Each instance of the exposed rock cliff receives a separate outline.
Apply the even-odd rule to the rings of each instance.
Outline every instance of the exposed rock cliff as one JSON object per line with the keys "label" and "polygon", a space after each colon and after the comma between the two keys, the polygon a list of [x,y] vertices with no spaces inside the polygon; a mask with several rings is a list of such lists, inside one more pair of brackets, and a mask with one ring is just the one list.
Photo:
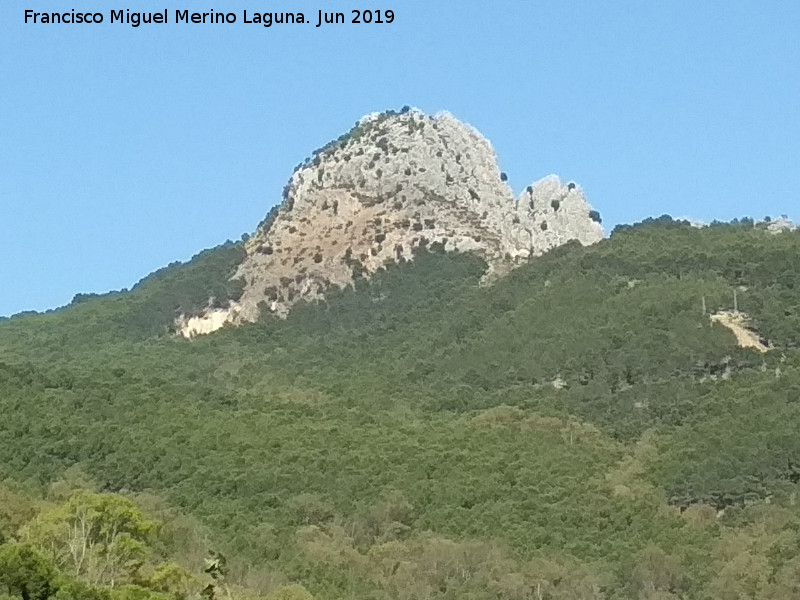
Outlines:
{"label": "exposed rock cliff", "polygon": [[776,234],[786,232],[793,232],[798,229],[797,225],[786,216],[782,215],[780,218],[765,222],[766,229],[771,233]]}
{"label": "exposed rock cliff", "polygon": [[[285,189],[283,203],[269,215],[247,243],[247,255],[235,276],[244,278],[245,288],[241,299],[224,321],[256,320],[263,308],[283,317],[296,300],[320,298],[330,286],[350,286],[355,276],[367,276],[391,262],[411,259],[414,248],[440,243],[447,250],[478,252],[487,262],[491,271],[503,271],[517,263],[573,239],[587,245],[603,239],[599,216],[587,203],[580,188],[571,183],[564,186],[554,175],[533,184],[515,201],[490,143],[471,127],[444,113],[431,117],[414,110],[400,112],[371,115],[361,120],[350,132],[320,150],[296,169]],[[191,330],[204,331],[210,327],[194,322]],[[214,313],[214,328],[219,327],[220,314]]]}

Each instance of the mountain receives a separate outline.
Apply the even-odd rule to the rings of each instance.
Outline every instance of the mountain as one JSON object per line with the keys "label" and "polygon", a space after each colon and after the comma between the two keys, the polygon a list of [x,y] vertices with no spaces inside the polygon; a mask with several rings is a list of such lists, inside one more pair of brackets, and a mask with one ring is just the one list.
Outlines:
{"label": "mountain", "polygon": [[[187,340],[180,334],[180,320],[245,304],[260,288],[247,280],[275,268],[258,246],[280,241],[287,254],[297,213],[336,222],[323,200],[343,191],[305,184],[342,149],[296,171],[283,204],[246,242],[226,243],[156,272],[126,291],[99,296],[78,295],[70,306],[44,314],[23,315],[0,322],[0,597],[180,600],[199,597],[282,598],[641,600],[796,599],[800,580],[800,232],[783,222],[742,220],[699,226],[666,216],[616,228],[604,239],[536,238],[545,246],[507,259],[502,248],[525,250],[505,228],[482,221],[489,243],[456,251],[438,237],[373,270],[368,259],[361,275],[293,298],[255,320]],[[589,211],[575,189],[548,180],[537,193],[554,232],[560,211],[545,209],[551,193],[564,194],[577,210]],[[330,231],[304,221],[308,249],[317,247],[311,232]],[[513,215],[530,210],[521,202],[496,201]],[[88,561],[77,565],[72,551],[89,541]],[[420,116],[410,111],[385,118],[392,124]],[[332,253],[324,253],[319,268],[340,264]],[[422,208],[449,215],[438,199]],[[445,232],[467,222],[445,216]],[[446,205],[471,210],[465,196]],[[376,244],[372,231],[353,242]],[[591,216],[579,220],[597,232]]]}
{"label": "mountain", "polygon": [[416,248],[439,245],[447,251],[474,252],[487,262],[489,274],[504,273],[522,261],[574,239],[589,245],[603,238],[599,214],[588,205],[580,188],[573,183],[563,185],[555,175],[530,185],[516,200],[506,182],[490,143],[471,127],[444,113],[432,117],[415,110],[366,115],[351,131],[323,147],[296,168],[285,189],[283,202],[269,215],[245,244],[247,255],[234,276],[245,283],[239,300],[198,315],[181,315],[178,328],[187,336],[215,330],[227,322],[256,321],[263,310],[284,317],[295,301],[321,299],[329,288],[353,286],[354,278],[369,277],[387,265],[413,259]]}

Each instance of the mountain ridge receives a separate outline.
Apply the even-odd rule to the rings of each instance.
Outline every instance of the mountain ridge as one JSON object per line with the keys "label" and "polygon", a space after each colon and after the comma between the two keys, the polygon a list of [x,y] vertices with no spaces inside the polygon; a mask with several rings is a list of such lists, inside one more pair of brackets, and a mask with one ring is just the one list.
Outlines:
{"label": "mountain ridge", "polygon": [[389,264],[413,259],[415,249],[437,244],[447,251],[474,252],[488,262],[487,280],[500,276],[524,261],[571,240],[590,245],[604,238],[599,213],[590,207],[580,187],[572,182],[565,184],[553,175],[538,180],[515,198],[490,143],[477,130],[445,112],[430,116],[412,108],[367,115],[349,132],[320,149],[296,168],[284,191],[284,199],[245,243],[247,255],[234,276],[244,281],[242,297],[225,307],[210,309],[204,314],[178,317],[178,328],[186,337],[215,330],[228,322],[238,323],[257,320],[262,312],[284,317],[297,300],[320,300],[331,287],[351,287],[357,278],[369,277]]}
{"label": "mountain ridge", "polygon": [[[716,599],[739,582],[744,563],[750,599],[790,599],[800,559],[796,538],[800,525],[800,442],[796,434],[800,410],[800,232],[770,233],[766,225],[748,220],[699,228],[665,217],[616,228],[607,239],[588,247],[571,242],[523,263],[488,287],[480,283],[488,265],[475,253],[447,252],[440,246],[417,249],[413,260],[391,265],[349,287],[328,290],[323,301],[298,301],[285,319],[267,318],[187,342],[170,329],[176,312],[199,315],[210,298],[235,298],[240,290],[229,285],[245,254],[244,242],[226,244],[150,275],[126,293],[80,298],[64,310],[0,322],[0,478],[43,487],[79,468],[104,492],[156,494],[207,528],[231,564],[232,598],[263,598],[292,581],[318,599],[363,598],[484,599],[488,589],[510,599],[593,600]],[[740,347],[733,333],[708,315],[739,308],[768,343],[766,352]],[[139,585],[146,600],[186,600],[178,585],[162,586],[152,571],[134,566],[119,583]],[[28,530],[7,525],[0,508],[0,560]],[[182,546],[177,564],[196,570],[189,547]],[[26,537],[35,548],[49,553],[48,539]],[[429,565],[449,565],[443,580]]]}

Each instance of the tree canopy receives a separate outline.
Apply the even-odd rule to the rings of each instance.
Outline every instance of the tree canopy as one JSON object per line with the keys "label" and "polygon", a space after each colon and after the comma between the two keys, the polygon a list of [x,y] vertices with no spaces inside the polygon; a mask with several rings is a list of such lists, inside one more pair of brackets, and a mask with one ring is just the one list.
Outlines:
{"label": "tree canopy", "polygon": [[[589,248],[569,244],[527,263],[489,286],[481,282],[485,266],[476,256],[427,250],[350,288],[331,291],[324,302],[296,305],[286,320],[272,318],[187,341],[170,330],[176,316],[235,298],[241,284],[231,280],[244,249],[229,243],[157,272],[126,292],[79,298],[65,309],[0,321],[0,482],[0,598],[156,598],[385,599],[474,598],[594,600],[732,599],[783,600],[797,594],[800,583],[800,440],[800,233],[773,234],[749,220],[700,228],[666,217],[615,230],[609,239]],[[740,347],[733,332],[709,316],[736,308],[768,351]]]}

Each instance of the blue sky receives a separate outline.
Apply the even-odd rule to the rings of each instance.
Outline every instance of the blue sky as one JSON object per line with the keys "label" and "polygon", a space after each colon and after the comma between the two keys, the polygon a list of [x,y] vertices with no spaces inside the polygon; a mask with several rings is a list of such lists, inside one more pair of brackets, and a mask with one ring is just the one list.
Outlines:
{"label": "blue sky", "polygon": [[[98,292],[127,287],[156,268],[252,230],[278,198],[293,167],[314,149],[347,130],[362,114],[408,104],[433,113],[445,108],[489,137],[516,192],[550,172],[580,183],[607,227],[665,213],[705,220],[800,213],[800,2],[646,1],[572,2],[561,1],[393,0],[378,2],[226,0],[223,6],[177,0],[130,0],[128,5],[99,0],[4,0],[0,5],[0,315],[64,305],[78,292]],[[241,11],[345,11],[365,7],[394,9],[392,25],[276,26],[242,25]],[[237,12],[237,25],[155,25],[136,28],[107,22],[109,9],[173,10],[193,7]],[[23,25],[25,8],[42,11],[78,9],[104,12],[103,25]]]}

